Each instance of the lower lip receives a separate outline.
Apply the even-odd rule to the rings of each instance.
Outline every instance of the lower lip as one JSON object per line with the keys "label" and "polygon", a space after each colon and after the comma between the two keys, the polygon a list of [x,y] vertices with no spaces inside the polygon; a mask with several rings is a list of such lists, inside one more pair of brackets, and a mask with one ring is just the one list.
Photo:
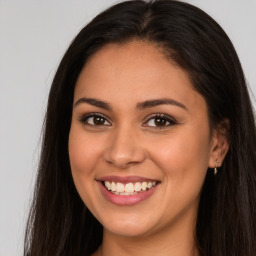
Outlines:
{"label": "lower lip", "polygon": [[132,195],[118,195],[114,194],[108,190],[106,188],[102,183],[103,182],[98,182],[100,186],[100,188],[105,198],[112,203],[121,206],[127,206],[136,204],[141,202],[145,200],[151,196],[154,192],[156,188],[158,185],[155,186],[148,190],[144,192],[139,192],[138,194]]}

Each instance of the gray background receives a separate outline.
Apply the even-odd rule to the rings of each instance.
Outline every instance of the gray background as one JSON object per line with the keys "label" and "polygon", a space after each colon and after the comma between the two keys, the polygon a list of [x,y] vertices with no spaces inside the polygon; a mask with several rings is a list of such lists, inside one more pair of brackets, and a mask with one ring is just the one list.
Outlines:
{"label": "gray background", "polygon": [[[28,212],[28,206],[31,198],[40,148],[40,134],[47,101],[47,96],[54,73],[61,58],[69,43],[81,28],[85,24],[100,11],[117,1],[109,0],[95,0],[91,1],[85,0],[68,1],[62,0],[0,0],[0,256],[9,256],[22,255],[22,250],[25,224]],[[229,35],[235,46],[243,66],[247,80],[254,94],[256,93],[256,72],[255,68],[256,60],[256,0],[192,0],[188,2],[200,7],[214,17]]]}

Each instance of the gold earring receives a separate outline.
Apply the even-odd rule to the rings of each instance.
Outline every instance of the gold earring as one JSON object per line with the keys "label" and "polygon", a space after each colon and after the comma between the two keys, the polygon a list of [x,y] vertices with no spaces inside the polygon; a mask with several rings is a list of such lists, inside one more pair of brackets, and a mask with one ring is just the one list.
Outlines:
{"label": "gold earring", "polygon": [[218,171],[217,168],[217,164],[216,167],[214,169],[214,175],[216,175]]}
{"label": "gold earring", "polygon": [[214,169],[214,175],[216,175],[218,171],[217,167],[218,169],[219,160],[217,158],[216,163],[216,167]]}

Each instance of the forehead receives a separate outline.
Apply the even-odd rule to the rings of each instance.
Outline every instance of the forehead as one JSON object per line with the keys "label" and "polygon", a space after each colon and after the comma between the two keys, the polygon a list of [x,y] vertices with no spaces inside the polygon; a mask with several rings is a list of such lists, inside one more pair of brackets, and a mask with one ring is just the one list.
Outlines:
{"label": "forehead", "polygon": [[141,41],[133,41],[125,44],[109,44],[101,49],[89,59],[81,72],[77,81],[75,92],[75,99],[82,97],[96,97],[104,99],[106,101],[113,101],[117,103],[129,104],[153,98],[158,98],[169,97],[192,104],[199,100],[203,100],[200,94],[195,91],[187,73],[169,60],[164,54],[162,49],[153,44]]}

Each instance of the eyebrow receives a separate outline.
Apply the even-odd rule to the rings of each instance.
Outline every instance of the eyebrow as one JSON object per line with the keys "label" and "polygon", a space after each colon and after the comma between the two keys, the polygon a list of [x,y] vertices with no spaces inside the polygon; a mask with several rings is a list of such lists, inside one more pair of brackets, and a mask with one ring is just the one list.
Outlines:
{"label": "eyebrow", "polygon": [[167,98],[161,98],[163,99],[158,99],[148,100],[144,102],[136,104],[138,109],[143,109],[150,108],[161,105],[174,105],[182,108],[186,110],[187,110],[187,107],[183,104],[175,100]]}
{"label": "eyebrow", "polygon": [[[187,107],[183,104],[175,100],[168,98],[163,98],[159,99],[154,99],[145,101],[137,104],[136,107],[137,109],[141,110],[149,108],[152,108],[161,105],[172,105],[177,106],[183,109],[187,110]],[[82,103],[86,103],[90,105],[94,106],[107,110],[112,111],[112,108],[110,104],[104,101],[98,99],[92,98],[88,98],[82,97],[84,98],[81,98],[75,102],[74,107],[75,107],[81,104]]]}
{"label": "eyebrow", "polygon": [[110,105],[109,103],[108,105],[108,103],[101,100],[100,100],[93,98],[83,98],[85,97],[81,98],[77,101],[76,102],[74,105],[74,107],[75,107],[81,104],[82,103],[86,103],[90,105],[94,106],[107,110],[111,111],[112,109]]}

